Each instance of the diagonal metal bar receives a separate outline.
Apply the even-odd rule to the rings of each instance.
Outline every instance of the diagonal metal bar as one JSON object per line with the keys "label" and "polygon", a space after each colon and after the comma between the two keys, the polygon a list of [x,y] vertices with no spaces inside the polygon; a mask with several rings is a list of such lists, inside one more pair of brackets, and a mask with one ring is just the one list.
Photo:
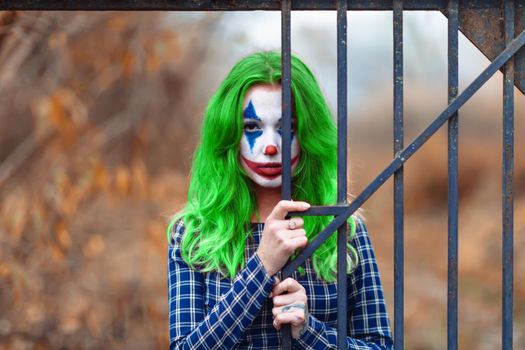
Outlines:
{"label": "diagonal metal bar", "polygon": [[[398,169],[451,117],[495,74],[519,49],[525,45],[525,29],[506,47],[503,51],[458,97],[454,99],[440,115],[413,141],[398,154],[392,161],[355,199],[342,214],[338,216],[320,232],[310,244],[297,255],[297,257],[283,268],[283,272],[288,275],[294,271],[310,257],[316,249],[326,241],[330,235],[334,232],[380,187],[392,176],[397,169]],[[290,215],[295,215],[295,213],[290,213]]]}

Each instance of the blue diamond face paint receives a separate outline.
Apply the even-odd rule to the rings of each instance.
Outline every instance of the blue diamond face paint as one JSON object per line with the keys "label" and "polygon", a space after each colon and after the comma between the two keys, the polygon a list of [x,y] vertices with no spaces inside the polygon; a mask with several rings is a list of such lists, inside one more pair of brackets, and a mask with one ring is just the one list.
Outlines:
{"label": "blue diamond face paint", "polygon": [[259,121],[261,121],[262,120],[258,117],[254,107],[253,104],[252,100],[250,100],[247,107],[244,109],[243,113],[244,119],[251,119]]}
{"label": "blue diamond face paint", "polygon": [[250,153],[254,154],[253,153],[253,149],[257,138],[261,136],[263,132],[259,127],[261,120],[257,115],[255,108],[251,100],[250,100],[247,107],[243,110],[244,122],[244,134],[247,140],[250,147]]}
{"label": "blue diamond face paint", "polygon": [[258,137],[259,137],[264,133],[260,130],[254,131],[247,131],[245,128],[245,132],[244,134],[249,144],[250,148],[250,153],[254,154],[253,153],[253,149],[255,145],[255,143]]}
{"label": "blue diamond face paint", "polygon": [[[277,85],[256,85],[247,90],[243,103],[243,126],[244,130],[239,147],[242,167],[253,181],[257,184],[264,187],[279,187],[281,183],[281,161],[282,157],[281,148],[281,116],[282,112],[281,105],[281,87]],[[292,173],[297,165],[300,151],[298,138],[292,134]],[[295,128],[293,120],[292,125],[292,132]]]}

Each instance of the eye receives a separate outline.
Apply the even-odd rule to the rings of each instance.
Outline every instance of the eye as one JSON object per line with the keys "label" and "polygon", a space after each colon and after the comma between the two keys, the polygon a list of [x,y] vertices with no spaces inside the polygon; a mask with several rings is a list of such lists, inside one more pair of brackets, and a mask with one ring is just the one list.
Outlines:
{"label": "eye", "polygon": [[249,132],[255,132],[259,130],[260,130],[258,124],[254,123],[246,123],[244,126],[244,131]]}

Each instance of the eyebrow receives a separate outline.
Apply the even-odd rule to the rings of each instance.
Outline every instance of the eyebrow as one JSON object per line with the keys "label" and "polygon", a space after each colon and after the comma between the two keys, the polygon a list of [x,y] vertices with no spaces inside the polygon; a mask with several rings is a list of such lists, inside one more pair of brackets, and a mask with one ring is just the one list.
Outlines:
{"label": "eyebrow", "polygon": [[244,119],[251,119],[261,121],[261,120],[257,115],[251,99],[248,105],[244,110],[243,113]]}

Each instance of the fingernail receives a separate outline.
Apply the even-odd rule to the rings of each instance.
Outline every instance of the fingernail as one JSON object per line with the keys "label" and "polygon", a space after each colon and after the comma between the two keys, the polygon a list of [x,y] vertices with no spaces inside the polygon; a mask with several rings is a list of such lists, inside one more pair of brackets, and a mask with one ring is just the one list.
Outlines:
{"label": "fingernail", "polygon": [[308,203],[302,203],[302,206],[306,208],[309,208],[310,206],[310,204]]}

